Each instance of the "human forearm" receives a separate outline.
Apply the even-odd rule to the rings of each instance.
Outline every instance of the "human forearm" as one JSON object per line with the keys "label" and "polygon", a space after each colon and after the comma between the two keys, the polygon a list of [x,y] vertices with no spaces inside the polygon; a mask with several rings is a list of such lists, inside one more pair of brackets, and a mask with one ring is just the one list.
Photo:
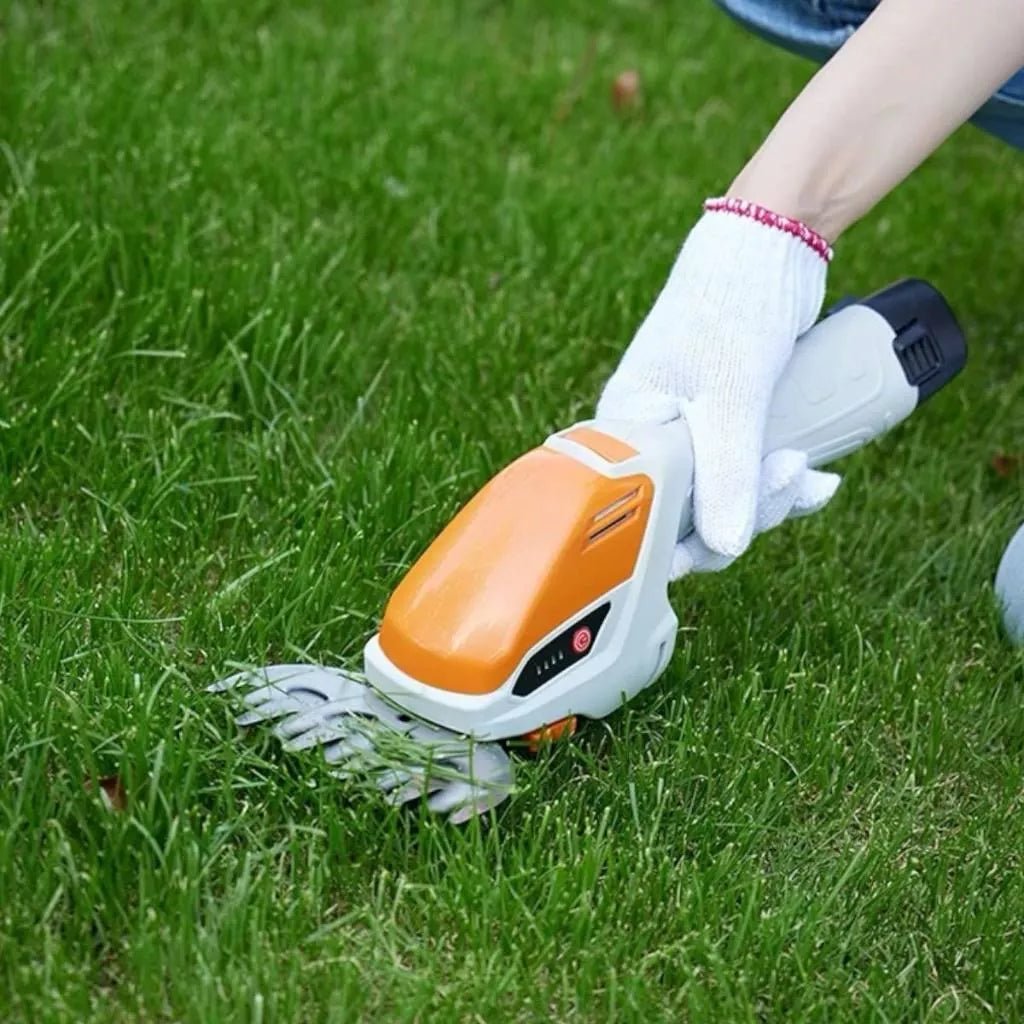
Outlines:
{"label": "human forearm", "polygon": [[1024,63],[1024,3],[1019,0],[883,0],[876,11],[801,92],[727,192],[808,224],[832,241],[900,182]]}

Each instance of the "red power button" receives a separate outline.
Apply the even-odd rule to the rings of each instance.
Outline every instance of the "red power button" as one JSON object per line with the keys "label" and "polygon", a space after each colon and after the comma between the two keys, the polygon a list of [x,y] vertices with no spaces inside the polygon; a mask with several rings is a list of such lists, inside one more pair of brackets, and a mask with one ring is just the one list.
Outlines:
{"label": "red power button", "polygon": [[592,633],[589,627],[583,625],[573,633],[571,643],[573,651],[579,655],[586,653],[590,647],[592,642]]}

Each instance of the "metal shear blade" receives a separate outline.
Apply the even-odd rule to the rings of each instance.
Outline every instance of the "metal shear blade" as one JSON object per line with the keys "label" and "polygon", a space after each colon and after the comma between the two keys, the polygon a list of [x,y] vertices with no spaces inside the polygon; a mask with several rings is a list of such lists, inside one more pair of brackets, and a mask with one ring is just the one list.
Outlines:
{"label": "metal shear blade", "polygon": [[511,795],[514,769],[507,753],[499,744],[479,742],[411,717],[376,693],[362,678],[343,670],[291,663],[239,672],[208,687],[209,692],[237,692],[246,710],[235,719],[242,728],[273,722],[273,733],[290,753],[320,747],[338,777],[369,776],[391,804],[401,804],[425,797],[427,808],[457,824],[490,810]]}

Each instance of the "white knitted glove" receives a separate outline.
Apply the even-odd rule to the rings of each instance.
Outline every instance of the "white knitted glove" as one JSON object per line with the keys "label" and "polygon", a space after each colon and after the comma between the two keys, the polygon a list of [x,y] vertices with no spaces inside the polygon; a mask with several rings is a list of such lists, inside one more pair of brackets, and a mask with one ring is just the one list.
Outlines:
{"label": "white knitted glove", "polygon": [[707,200],[704,214],[686,240],[664,288],[603,391],[596,414],[601,418],[662,422],[684,416],[692,437],[695,463],[694,514],[696,534],[678,546],[672,575],[721,569],[745,551],[755,533],[772,528],[790,516],[808,514],[826,505],[838,486],[839,476],[809,470],[804,453],[782,450],[763,458],[765,425],[774,388],[790,357],[797,337],[815,323],[823,301],[827,264],[832,255],[828,244],[808,227],[738,199]]}

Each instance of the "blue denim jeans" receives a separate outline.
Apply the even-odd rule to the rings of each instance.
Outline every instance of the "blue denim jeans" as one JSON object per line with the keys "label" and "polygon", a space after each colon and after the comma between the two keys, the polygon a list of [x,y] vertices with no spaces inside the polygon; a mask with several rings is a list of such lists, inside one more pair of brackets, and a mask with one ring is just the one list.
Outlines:
{"label": "blue denim jeans", "polygon": [[[876,4],[877,0],[714,0],[718,5],[751,31],[777,45],[820,62],[827,60],[864,20]],[[1024,148],[1024,69],[1007,82],[971,119],[977,126],[1018,148]]]}

